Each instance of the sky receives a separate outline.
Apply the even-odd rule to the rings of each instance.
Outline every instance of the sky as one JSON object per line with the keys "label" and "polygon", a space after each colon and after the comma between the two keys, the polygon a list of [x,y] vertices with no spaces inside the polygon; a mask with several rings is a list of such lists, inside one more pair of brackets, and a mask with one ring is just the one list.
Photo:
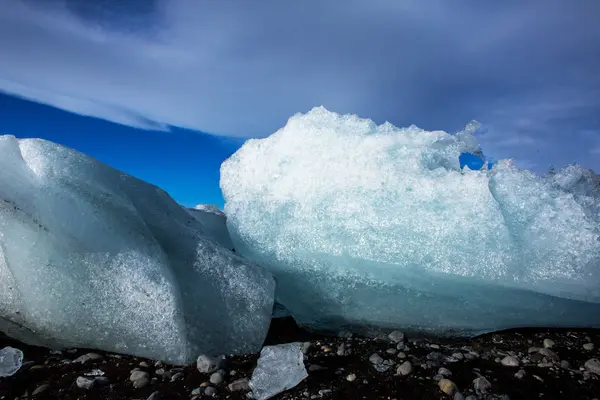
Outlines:
{"label": "sky", "polygon": [[415,124],[425,129],[456,132],[474,118],[484,125],[479,139],[485,154],[494,159],[513,158],[518,166],[540,172],[574,162],[600,172],[600,29],[600,2],[596,0],[507,0],[503,1],[455,0],[308,0],[298,1],[264,0],[257,2],[242,0],[0,0],[0,93],[0,131],[22,137],[42,137],[73,147],[164,188],[183,204],[222,202],[218,187],[218,165],[248,137],[265,137],[283,126],[291,115],[322,105],[332,111],[355,114],[399,126]]}

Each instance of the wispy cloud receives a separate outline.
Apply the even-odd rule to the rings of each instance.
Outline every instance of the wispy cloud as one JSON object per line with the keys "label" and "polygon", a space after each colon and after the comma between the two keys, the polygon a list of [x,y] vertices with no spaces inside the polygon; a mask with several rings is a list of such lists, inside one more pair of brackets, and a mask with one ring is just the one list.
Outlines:
{"label": "wispy cloud", "polygon": [[343,3],[306,0],[299,2],[230,0],[225,2],[202,0],[149,0],[145,2],[87,2],[75,0],[3,1],[0,17],[0,90],[79,113],[147,129],[167,129],[169,125],[234,136],[264,136],[276,130],[293,114],[320,105],[339,112],[350,112],[399,125],[414,123],[428,129],[456,130],[472,119],[478,119],[498,135],[489,144],[491,153],[521,155],[544,142],[544,157],[557,164],[576,155],[582,163],[600,169],[581,142],[571,141],[572,131],[599,129],[600,69],[600,25],[595,22],[600,6],[596,0],[565,1],[557,0],[486,2],[427,0],[349,0]]}

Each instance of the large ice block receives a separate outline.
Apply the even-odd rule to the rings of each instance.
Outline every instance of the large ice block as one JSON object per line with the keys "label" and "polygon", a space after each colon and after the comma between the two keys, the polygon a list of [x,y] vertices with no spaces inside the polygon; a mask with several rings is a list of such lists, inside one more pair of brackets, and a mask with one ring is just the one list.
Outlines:
{"label": "large ice block", "polygon": [[414,126],[400,129],[388,123],[379,126],[367,119],[332,113],[321,107],[291,118],[286,126],[266,139],[251,139],[221,166],[221,181],[229,230],[237,252],[271,270],[277,282],[276,297],[301,324],[320,329],[374,326],[380,328],[403,328],[445,333],[471,334],[497,329],[522,326],[600,326],[600,191],[596,174],[574,165],[550,177],[540,177],[528,171],[518,169],[506,160],[476,171],[460,167],[459,157],[464,153],[481,154],[471,125],[458,134],[423,130]]}
{"label": "large ice block", "polygon": [[27,343],[55,348],[70,347],[92,348],[153,358],[179,364],[193,362],[199,354],[222,354],[255,352],[260,349],[269,326],[273,304],[274,282],[271,275],[261,267],[242,259],[210,238],[210,232],[163,191],[73,150],[42,140],[18,140],[11,136],[0,136],[0,330]]}

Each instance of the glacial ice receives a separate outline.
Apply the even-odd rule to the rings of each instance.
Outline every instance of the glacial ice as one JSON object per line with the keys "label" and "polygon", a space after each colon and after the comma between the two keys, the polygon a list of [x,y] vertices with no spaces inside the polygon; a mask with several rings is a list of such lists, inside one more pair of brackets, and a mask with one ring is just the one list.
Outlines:
{"label": "glacial ice", "polygon": [[270,346],[265,346],[261,351],[260,356],[249,383],[254,398],[258,400],[266,400],[282,392],[290,389],[296,386],[308,376],[304,363],[304,356],[302,352],[300,343],[295,342],[280,345]]}
{"label": "glacial ice", "polygon": [[260,349],[269,327],[273,305],[274,283],[272,276],[262,268],[245,260],[218,244],[206,224],[194,218],[163,191],[80,153],[53,143],[36,139],[18,140],[12,136],[0,136],[0,331],[26,343],[54,348],[76,347],[98,349],[157,359],[177,364],[192,363],[199,354],[229,354],[254,352]]}
{"label": "glacial ice", "polygon": [[276,297],[303,326],[328,330],[374,327],[381,329],[397,328],[447,334],[474,334],[497,329],[524,326],[600,327],[600,180],[593,172],[573,165],[545,178],[515,167],[510,160],[499,161],[490,170],[485,162],[479,171],[460,166],[460,154],[482,155],[471,125],[458,134],[423,130],[413,126],[399,129],[388,123],[380,125],[353,115],[338,115],[321,107],[291,118],[286,126],[266,139],[252,139],[221,165],[221,178],[228,228],[237,252],[271,270],[277,282]]}
{"label": "glacial ice", "polygon": [[6,377],[14,375],[22,366],[24,356],[22,351],[18,349],[11,347],[5,347],[0,350],[0,377]]}
{"label": "glacial ice", "polygon": [[226,215],[215,205],[207,205],[201,204],[187,210],[190,214],[202,224],[204,233],[210,238],[214,240],[222,246],[232,251],[233,245],[226,224]]}

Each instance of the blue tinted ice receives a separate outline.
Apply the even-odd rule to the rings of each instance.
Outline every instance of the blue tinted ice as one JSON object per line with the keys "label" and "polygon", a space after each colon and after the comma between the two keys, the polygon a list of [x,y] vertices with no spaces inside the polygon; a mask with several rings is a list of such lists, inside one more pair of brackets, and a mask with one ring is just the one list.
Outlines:
{"label": "blue tinted ice", "polygon": [[470,127],[454,136],[442,131],[425,131],[416,127],[397,128],[390,124],[377,125],[369,120],[316,108],[307,114],[293,116],[285,127],[264,140],[251,139],[221,166],[221,180],[229,229],[236,251],[268,268],[277,279],[277,298],[301,324],[327,329],[356,325],[466,333],[521,326],[600,326],[600,192],[597,175],[574,165],[546,179],[516,168],[509,160],[500,161],[490,170],[461,168],[460,154],[482,154]]}

